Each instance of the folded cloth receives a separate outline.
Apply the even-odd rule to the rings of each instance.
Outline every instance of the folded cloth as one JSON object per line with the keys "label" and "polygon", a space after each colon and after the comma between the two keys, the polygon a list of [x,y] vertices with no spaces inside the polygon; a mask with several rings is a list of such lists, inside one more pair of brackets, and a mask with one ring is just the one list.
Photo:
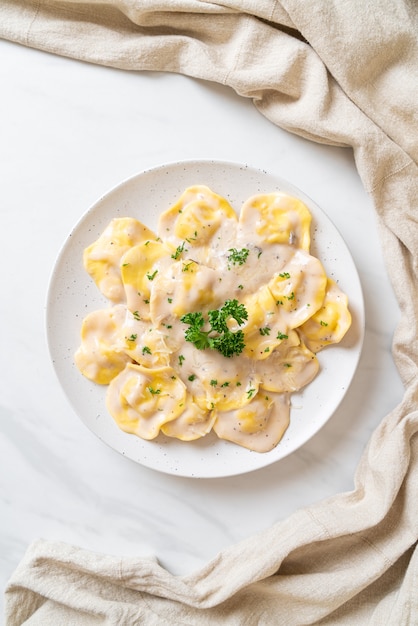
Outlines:
{"label": "folded cloth", "polygon": [[404,400],[387,415],[373,433],[356,472],[354,490],[316,504],[298,512],[264,532],[226,550],[195,574],[175,578],[154,560],[105,556],[55,542],[39,541],[32,545],[10,580],[6,592],[6,618],[8,626],[23,624],[142,624],[237,624],[409,625],[418,624],[418,375],[418,232],[417,225],[418,193],[418,5],[411,0],[385,0],[340,2],[336,0],[226,1],[170,0],[123,0],[62,2],[51,0],[3,0],[0,36],[25,45],[95,63],[127,69],[176,72],[229,85],[241,95],[252,99],[256,107],[276,125],[312,140],[352,148],[361,180],[374,201],[387,268],[400,306],[401,320],[395,334],[393,354],[405,387]]}

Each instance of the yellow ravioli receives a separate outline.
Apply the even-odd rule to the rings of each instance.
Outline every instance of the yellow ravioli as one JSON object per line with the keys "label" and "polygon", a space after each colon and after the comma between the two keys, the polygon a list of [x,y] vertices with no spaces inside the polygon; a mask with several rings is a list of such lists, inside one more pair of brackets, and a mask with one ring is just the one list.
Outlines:
{"label": "yellow ravioli", "polygon": [[348,306],[348,298],[332,279],[328,279],[326,293],[324,301],[320,309],[308,320],[299,329],[301,336],[308,347],[315,353],[319,351],[328,345],[340,342],[343,338],[351,325],[351,316]]}
{"label": "yellow ravioli", "polygon": [[184,384],[170,367],[151,369],[135,364],[128,364],[124,370],[110,383],[107,393],[106,399],[109,412],[122,430],[135,434],[147,440],[156,438],[162,425],[177,418],[186,408],[186,389]]}
{"label": "yellow ravioli", "polygon": [[313,380],[319,371],[319,363],[314,353],[309,350],[306,346],[298,341],[298,345],[294,345],[293,335],[291,335],[292,341],[283,341],[283,344],[273,352],[267,361],[263,361],[262,365],[257,364],[256,372],[261,376],[260,387],[265,390],[278,393],[295,392],[301,389]]}
{"label": "yellow ravioli", "polygon": [[155,288],[151,297],[151,316],[154,321],[159,321],[171,315],[175,316],[179,319],[188,312],[205,310],[218,307],[219,297],[216,292],[216,286],[219,278],[217,273],[212,269],[189,259],[173,262],[169,269],[163,274],[156,276]]}
{"label": "yellow ravioli", "polygon": [[313,315],[321,306],[324,300],[327,282],[326,274],[322,265],[318,259],[303,250],[297,250],[282,270],[269,281],[268,286],[274,298],[284,324],[289,328],[297,328]]}
{"label": "yellow ravioli", "polygon": [[164,271],[165,267],[169,267],[172,261],[170,257],[172,250],[161,242],[151,239],[130,248],[123,256],[121,260],[121,276],[126,295],[127,303],[128,308],[133,312],[137,311],[140,318],[149,319],[150,314],[149,306],[153,282],[159,273]]}
{"label": "yellow ravioli", "polygon": [[170,356],[170,351],[165,342],[164,334],[152,326],[149,322],[135,319],[130,312],[128,312],[124,324],[120,329],[120,343],[129,357],[138,364],[151,368],[168,365]]}
{"label": "yellow ravioli", "polygon": [[[239,369],[235,376],[224,380],[224,378],[213,378],[209,380],[203,380],[201,381],[206,393],[205,403],[208,408],[216,409],[220,411],[226,411],[246,406],[256,394],[259,388],[259,383],[256,377],[246,378],[241,374]],[[202,401],[198,397],[197,401]]]}
{"label": "yellow ravioli", "polygon": [[260,380],[254,374],[252,361],[241,355],[226,358],[217,351],[208,349],[200,350],[194,347],[193,343],[187,342],[178,351],[172,355],[171,364],[185,383],[196,404],[203,410],[211,410],[216,407],[223,410],[235,408],[246,405],[257,392]]}
{"label": "yellow ravioli", "polygon": [[273,394],[260,391],[246,407],[228,411],[215,411],[216,419],[213,428],[219,438],[227,440],[254,451],[259,452],[268,452],[277,446],[289,424],[290,414],[290,404],[288,394]]}
{"label": "yellow ravioli", "polygon": [[133,218],[115,218],[111,221],[97,240],[85,249],[83,256],[84,267],[105,297],[116,303],[122,303],[126,299],[121,279],[120,268],[120,261],[124,253],[135,244],[147,239],[155,238],[154,233],[139,221]]}
{"label": "yellow ravioli", "polygon": [[[235,226],[237,222],[237,217],[235,211],[227,201],[204,185],[196,185],[186,189],[175,204],[161,214],[158,225],[158,233],[162,240],[170,242],[177,250],[178,258],[188,252],[190,256],[195,257],[198,249],[207,247],[222,228],[224,221],[230,221]],[[193,250],[193,255],[189,252]]]}
{"label": "yellow ravioli", "polygon": [[178,418],[165,424],[161,428],[162,432],[168,436],[177,438],[182,441],[191,441],[203,437],[211,431],[215,418],[213,412],[202,409],[189,398],[184,411]]}
{"label": "yellow ravioli", "polygon": [[282,193],[259,194],[250,198],[242,205],[239,221],[240,225],[251,237],[253,232],[258,236],[259,241],[289,245],[309,251],[310,245],[310,237],[311,215],[307,207],[301,200]]}
{"label": "yellow ravioli", "polygon": [[245,346],[243,352],[247,357],[257,360],[263,360],[269,357],[271,353],[282,341],[287,332],[287,326],[281,316],[275,300],[268,286],[264,285],[256,292],[243,299],[243,303],[248,313],[248,320],[240,327],[237,325],[231,328],[235,331],[241,328],[244,333],[245,341]]}
{"label": "yellow ravioli", "polygon": [[91,312],[83,320],[81,331],[81,344],[75,354],[75,363],[83,375],[94,382],[102,385],[106,385],[121,371],[131,359],[125,352],[120,341],[120,328],[124,323],[126,312],[122,304],[111,308]]}

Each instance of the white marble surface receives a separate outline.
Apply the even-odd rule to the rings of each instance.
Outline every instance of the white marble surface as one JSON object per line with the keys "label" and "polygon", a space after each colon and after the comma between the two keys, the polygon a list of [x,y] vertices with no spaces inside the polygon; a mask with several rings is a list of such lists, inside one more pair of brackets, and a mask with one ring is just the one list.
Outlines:
{"label": "white marble surface", "polygon": [[[30,543],[40,537],[68,542],[97,551],[114,554],[155,555],[166,568],[177,574],[190,573],[204,564],[224,548],[283,519],[299,508],[352,487],[356,465],[375,426],[401,398],[402,388],[391,355],[391,340],[399,313],[384,267],[372,204],[361,185],[350,150],[314,144],[280,130],[261,116],[252,104],[225,87],[175,75],[126,72],[84,64],[0,41],[0,99],[1,313],[0,556],[2,589]],[[277,172],[311,196],[330,216],[349,245],[361,277],[365,297],[366,329],[364,348],[357,373],[341,406],[322,430],[294,454],[265,469],[237,477],[197,480],[166,475],[130,462],[99,441],[74,414],[58,384],[46,346],[45,307],[50,273],[60,248],[73,225],[96,199],[126,177],[162,163],[197,158],[236,161]]]}

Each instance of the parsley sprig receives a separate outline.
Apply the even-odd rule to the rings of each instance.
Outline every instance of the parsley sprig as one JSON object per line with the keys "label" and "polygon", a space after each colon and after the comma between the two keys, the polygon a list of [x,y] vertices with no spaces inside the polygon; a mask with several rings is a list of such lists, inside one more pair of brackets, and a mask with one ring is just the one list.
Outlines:
{"label": "parsley sprig", "polygon": [[227,323],[231,317],[241,326],[248,317],[248,312],[243,304],[239,304],[237,300],[227,300],[221,308],[214,310],[209,310],[207,316],[210,329],[206,331],[202,330],[206,323],[202,312],[193,312],[185,314],[181,318],[182,322],[189,325],[185,332],[185,339],[194,344],[197,349],[204,349],[208,348],[218,350],[224,357],[229,357],[242,352],[245,346],[244,338],[244,334],[242,330],[234,332],[229,329]]}

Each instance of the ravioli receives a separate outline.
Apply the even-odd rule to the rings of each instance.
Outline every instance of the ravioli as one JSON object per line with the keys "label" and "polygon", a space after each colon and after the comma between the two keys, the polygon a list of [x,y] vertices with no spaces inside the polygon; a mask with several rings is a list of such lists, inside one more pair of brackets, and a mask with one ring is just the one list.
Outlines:
{"label": "ravioli", "polygon": [[80,346],[75,355],[75,363],[83,375],[95,383],[107,385],[106,406],[117,426],[123,431],[151,441],[163,435],[189,443],[213,433],[219,438],[259,453],[267,453],[278,445],[289,424],[292,394],[313,382],[321,367],[316,353],[341,341],[352,324],[347,297],[336,282],[328,278],[321,261],[310,253],[311,213],[301,200],[280,192],[259,194],[248,199],[237,213],[227,200],[204,185],[196,185],[186,189],[174,204],[161,213],[156,234],[133,217],[113,219],[100,237],[85,250],[84,263],[87,271],[109,301],[109,308],[90,313],[83,321]]}
{"label": "ravioli", "polygon": [[163,425],[179,417],[186,407],[186,389],[184,384],[175,374],[171,367],[149,368],[134,364],[128,364],[125,369],[112,380],[107,390],[107,404],[109,411],[120,428],[126,432],[135,434],[147,440],[157,437]]}
{"label": "ravioli", "polygon": [[75,362],[78,368],[86,378],[98,384],[107,385],[131,360],[120,340],[120,329],[124,324],[126,313],[124,306],[116,306],[108,309],[95,311],[88,314],[83,321],[81,331],[81,338],[82,342],[75,354]]}
{"label": "ravioli", "polygon": [[305,204],[300,200],[283,193],[258,194],[246,201],[242,207],[240,223],[241,230],[247,233],[246,238],[259,243],[273,243],[289,245],[306,250],[310,249],[310,237],[311,215]]}
{"label": "ravioli", "polygon": [[151,294],[151,286],[157,275],[163,273],[170,264],[170,248],[155,239],[149,239],[128,249],[122,256],[120,260],[120,276],[124,288],[127,308],[134,312],[135,310],[143,318],[149,319],[149,301]]}
{"label": "ravioli", "polygon": [[303,338],[306,344],[312,351],[317,352],[331,344],[339,343],[345,335],[351,325],[352,320],[350,312],[348,308],[348,298],[333,280],[328,278],[326,292],[321,307],[307,320],[300,326],[300,334]]}
{"label": "ravioli", "polygon": [[111,221],[97,240],[85,249],[83,257],[84,267],[105,297],[116,304],[124,301],[124,289],[120,269],[120,260],[124,253],[134,245],[144,240],[152,239],[156,236],[150,229],[134,218],[115,218]]}

